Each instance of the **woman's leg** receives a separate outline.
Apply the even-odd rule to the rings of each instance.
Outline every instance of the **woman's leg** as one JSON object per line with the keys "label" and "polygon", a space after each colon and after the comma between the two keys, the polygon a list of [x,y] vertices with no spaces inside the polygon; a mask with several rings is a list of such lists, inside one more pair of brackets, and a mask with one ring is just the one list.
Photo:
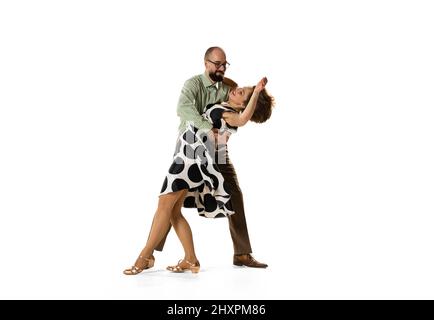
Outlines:
{"label": "woman's leg", "polygon": [[153,222],[149,236],[146,244],[140,255],[137,259],[135,265],[138,269],[142,269],[148,263],[147,260],[152,254],[155,248],[165,235],[170,223],[171,216],[176,204],[182,199],[183,201],[188,190],[186,189],[159,196],[159,200],[158,207],[154,216]]}
{"label": "woman's leg", "polygon": [[172,214],[170,221],[175,230],[178,237],[184,249],[185,255],[184,259],[194,264],[198,261],[195,253],[194,246],[193,238],[191,229],[187,221],[181,213],[181,209],[185,198],[180,198],[175,205]]}

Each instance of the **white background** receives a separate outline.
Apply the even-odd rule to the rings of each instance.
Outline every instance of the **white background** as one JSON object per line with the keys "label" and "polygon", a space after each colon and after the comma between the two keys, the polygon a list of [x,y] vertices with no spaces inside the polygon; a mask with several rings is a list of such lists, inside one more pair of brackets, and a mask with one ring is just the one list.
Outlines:
{"label": "white background", "polygon": [[[0,299],[82,298],[187,299],[434,299],[433,221],[434,163],[433,141],[434,135],[434,11],[432,1],[1,1],[0,13]],[[155,268],[136,277],[122,276],[122,270],[132,264],[145,242],[165,174],[171,162],[179,120],[176,115],[176,104],[183,82],[190,77],[203,72],[203,52],[213,44],[224,48],[231,66],[226,74],[242,85],[253,85],[264,75],[269,78],[268,90],[275,96],[277,104],[271,120],[263,125],[250,123],[231,138],[229,147],[244,193],[247,218],[255,257],[270,264],[266,271],[232,267],[232,247],[226,219],[212,220],[198,217],[194,210],[184,210],[192,228],[203,273],[176,275],[164,271],[165,265],[175,263],[183,254],[174,232],[170,234],[165,252],[158,254]]]}

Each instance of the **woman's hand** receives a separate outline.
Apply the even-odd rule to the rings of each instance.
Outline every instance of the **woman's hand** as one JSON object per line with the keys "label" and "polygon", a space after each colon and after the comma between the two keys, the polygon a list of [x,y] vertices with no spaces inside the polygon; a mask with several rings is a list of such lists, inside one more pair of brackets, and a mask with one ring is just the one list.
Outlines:
{"label": "woman's hand", "polygon": [[259,93],[260,92],[264,89],[268,81],[266,77],[263,77],[258,83],[255,88],[254,91]]}

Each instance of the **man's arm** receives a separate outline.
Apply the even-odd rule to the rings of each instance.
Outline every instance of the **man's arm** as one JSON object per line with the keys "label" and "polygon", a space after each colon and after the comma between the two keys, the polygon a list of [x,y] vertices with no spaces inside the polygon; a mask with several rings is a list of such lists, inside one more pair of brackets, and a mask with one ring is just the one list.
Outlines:
{"label": "man's arm", "polygon": [[198,111],[198,107],[201,108],[205,106],[198,106],[195,104],[201,102],[196,100],[198,90],[197,86],[191,81],[186,81],[182,90],[178,103],[177,110],[177,114],[181,119],[181,121],[185,121],[192,122],[195,127],[199,129],[208,131],[208,130],[212,129],[212,125],[206,120],[202,116]]}

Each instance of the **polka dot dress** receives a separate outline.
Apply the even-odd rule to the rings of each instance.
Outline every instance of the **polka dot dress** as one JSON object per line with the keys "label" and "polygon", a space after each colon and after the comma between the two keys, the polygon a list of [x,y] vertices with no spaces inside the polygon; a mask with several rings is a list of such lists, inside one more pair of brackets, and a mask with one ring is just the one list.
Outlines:
{"label": "polka dot dress", "polygon": [[[181,190],[188,189],[183,206],[189,208],[197,208],[199,215],[210,218],[223,217],[234,214],[230,200],[229,190],[217,165],[218,155],[226,146],[221,144],[216,148],[213,137],[210,138],[205,132],[199,130],[190,124],[185,131],[181,133],[178,139],[174,155],[174,159],[164,180],[160,195],[162,195]],[[203,117],[212,123],[214,128],[218,128],[220,133],[233,134],[237,128],[229,126],[222,118],[222,112],[227,111],[236,112],[227,105],[223,103],[221,104],[208,105],[205,110]]]}

